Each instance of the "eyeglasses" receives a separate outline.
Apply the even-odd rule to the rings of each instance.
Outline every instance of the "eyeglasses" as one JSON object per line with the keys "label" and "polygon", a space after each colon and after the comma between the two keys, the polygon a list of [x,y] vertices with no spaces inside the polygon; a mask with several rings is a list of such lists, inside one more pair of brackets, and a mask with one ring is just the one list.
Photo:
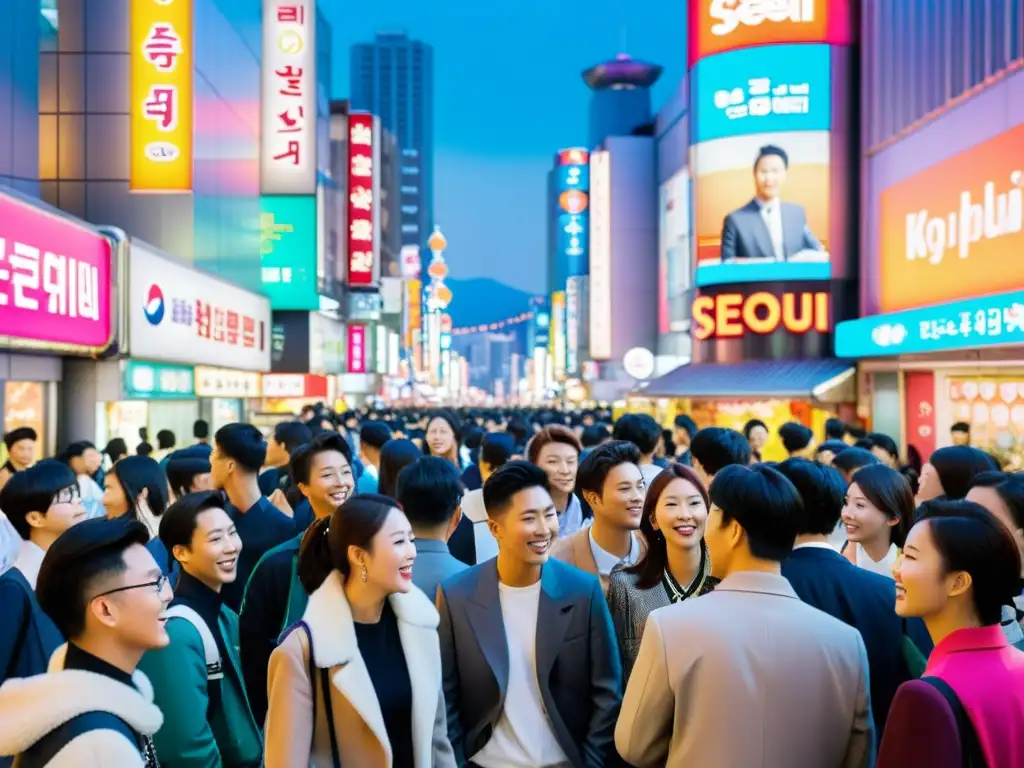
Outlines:
{"label": "eyeglasses", "polygon": [[169,583],[169,577],[165,575],[161,575],[157,580],[140,584],[130,585],[120,587],[103,592],[94,596],[92,600],[118,593],[131,590],[147,588],[154,588],[157,595],[163,594],[164,589]]}
{"label": "eyeglasses", "polygon": [[77,482],[75,485],[67,486],[56,493],[51,502],[51,505],[66,504],[81,501],[81,493]]}

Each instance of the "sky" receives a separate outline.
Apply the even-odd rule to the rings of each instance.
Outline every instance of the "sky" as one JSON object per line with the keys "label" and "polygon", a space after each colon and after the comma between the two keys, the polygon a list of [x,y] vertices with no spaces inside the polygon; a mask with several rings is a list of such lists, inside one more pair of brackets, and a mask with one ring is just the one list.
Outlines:
{"label": "sky", "polygon": [[402,32],[434,46],[435,79],[435,215],[450,244],[445,254],[454,278],[490,277],[534,294],[545,290],[546,230],[546,178],[555,150],[585,143],[589,94],[580,72],[621,52],[666,68],[653,90],[652,105],[656,112],[676,88],[685,71],[685,3],[674,0],[617,1],[513,0],[480,3],[463,0],[389,0],[359,4],[330,0],[319,7],[327,9],[333,25],[333,97],[347,97],[349,84],[349,47],[354,43],[371,41],[376,32]]}

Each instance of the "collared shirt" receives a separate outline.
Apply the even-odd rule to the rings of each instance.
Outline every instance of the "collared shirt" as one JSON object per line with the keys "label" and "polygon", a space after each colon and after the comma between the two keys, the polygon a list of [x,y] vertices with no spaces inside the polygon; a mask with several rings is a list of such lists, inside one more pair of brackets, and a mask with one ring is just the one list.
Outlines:
{"label": "collared shirt", "polygon": [[357,492],[361,494],[370,494],[378,492],[379,474],[377,467],[368,463],[364,465],[363,472],[357,482]]}
{"label": "collared shirt", "polygon": [[447,544],[441,540],[418,537],[414,543],[417,553],[417,557],[413,565],[412,582],[433,601],[436,597],[438,586],[446,579],[470,567],[455,558],[450,552]]}
{"label": "collared shirt", "polygon": [[811,542],[806,542],[795,544],[792,549],[795,550],[803,548],[819,548],[835,552],[838,550],[831,543],[813,541]]}
{"label": "collared shirt", "polygon": [[630,551],[625,558],[620,558],[604,549],[594,540],[592,527],[588,534],[591,551],[598,569],[598,574],[602,576],[608,576],[615,567],[621,563],[628,565],[634,564],[639,556],[639,547],[635,535],[630,536]]}
{"label": "collared shirt", "polygon": [[29,540],[23,540],[13,567],[18,568],[34,591],[35,590],[40,568],[46,552]]}
{"label": "collared shirt", "polygon": [[558,538],[564,538],[572,535],[581,529],[584,525],[582,513],[582,507],[578,498],[575,493],[571,493],[565,510],[557,515],[559,526]]}
{"label": "collared shirt", "polygon": [[23,541],[13,526],[5,515],[0,510],[0,574],[4,573],[13,566],[17,558]]}

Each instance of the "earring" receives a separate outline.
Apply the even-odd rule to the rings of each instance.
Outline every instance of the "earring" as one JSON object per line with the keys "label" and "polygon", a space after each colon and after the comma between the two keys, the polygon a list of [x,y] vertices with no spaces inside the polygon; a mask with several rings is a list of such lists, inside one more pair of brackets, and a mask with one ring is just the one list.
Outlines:
{"label": "earring", "polygon": [[368,574],[366,566],[362,564],[361,569],[361,580],[364,584],[367,582]]}

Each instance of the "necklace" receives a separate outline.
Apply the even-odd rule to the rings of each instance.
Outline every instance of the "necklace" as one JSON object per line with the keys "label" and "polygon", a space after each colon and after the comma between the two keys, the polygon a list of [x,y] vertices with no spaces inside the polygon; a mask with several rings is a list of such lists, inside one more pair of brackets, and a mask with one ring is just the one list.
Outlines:
{"label": "necklace", "polygon": [[677,603],[699,593],[704,586],[710,570],[710,561],[706,549],[702,549],[700,566],[696,575],[685,589],[681,586],[666,568],[664,572],[662,581],[669,595],[671,604]]}

